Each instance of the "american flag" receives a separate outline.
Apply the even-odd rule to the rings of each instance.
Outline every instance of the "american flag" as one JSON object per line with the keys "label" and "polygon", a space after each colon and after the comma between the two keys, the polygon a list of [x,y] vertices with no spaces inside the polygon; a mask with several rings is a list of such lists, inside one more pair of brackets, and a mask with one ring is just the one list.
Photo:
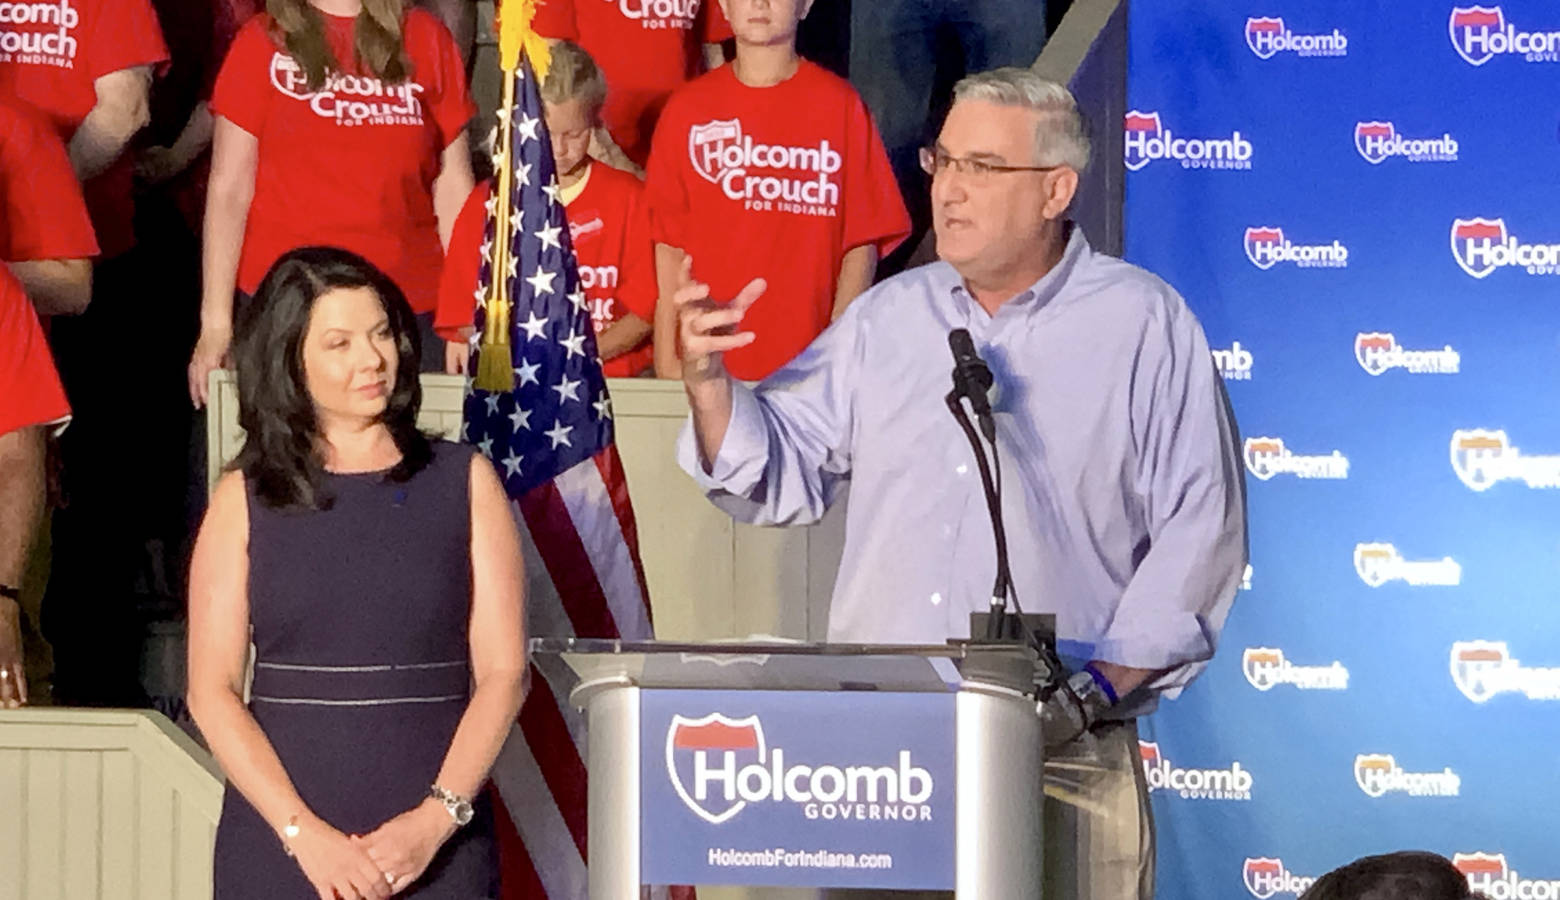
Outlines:
{"label": "american flag", "polygon": [[[472,382],[464,406],[463,436],[493,462],[517,513],[526,555],[528,624],[530,635],[641,639],[653,636],[632,508],[614,438],[610,399],[596,349],[591,316],[581,288],[534,74],[526,63],[516,69],[512,103],[498,113],[509,138],[498,143],[496,183],[513,187],[505,198],[497,188],[488,202],[469,372],[479,372],[482,353],[508,352],[509,389],[489,391]],[[504,802],[497,818],[504,900],[583,900],[587,899],[585,719],[568,701],[576,680],[557,659],[532,660],[531,691],[493,772],[493,780]],[[508,346],[482,342],[489,316],[508,323]],[[489,307],[507,297],[507,311]]]}

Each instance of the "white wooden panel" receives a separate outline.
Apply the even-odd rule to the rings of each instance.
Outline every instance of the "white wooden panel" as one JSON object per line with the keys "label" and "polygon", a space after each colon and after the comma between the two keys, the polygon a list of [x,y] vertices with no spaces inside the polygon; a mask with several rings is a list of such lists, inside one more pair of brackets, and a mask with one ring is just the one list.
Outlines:
{"label": "white wooden panel", "polygon": [[102,819],[100,825],[102,847],[101,866],[104,889],[102,896],[107,900],[137,883],[139,838],[137,811],[139,794],[137,762],[129,750],[104,752],[102,756]]}
{"label": "white wooden panel", "polygon": [[139,898],[175,898],[175,860],[174,831],[176,827],[175,797],[166,784],[149,771],[143,771],[138,781],[137,828],[140,834],[137,866]]}
{"label": "white wooden panel", "polygon": [[21,887],[26,876],[27,818],[25,814],[25,750],[0,748],[0,900],[22,900]]}
{"label": "white wooden panel", "polygon": [[64,796],[64,762],[62,754],[45,750],[28,750],[24,761],[26,782],[24,805],[27,836],[23,896],[28,900],[55,900],[63,897],[60,892],[61,870],[64,859],[64,812],[62,803]]}
{"label": "white wooden panel", "polygon": [[101,751],[69,751],[62,754],[64,778],[63,825],[63,869],[60,880],[63,896],[67,898],[92,898],[100,896],[100,868],[102,796],[101,787]]}

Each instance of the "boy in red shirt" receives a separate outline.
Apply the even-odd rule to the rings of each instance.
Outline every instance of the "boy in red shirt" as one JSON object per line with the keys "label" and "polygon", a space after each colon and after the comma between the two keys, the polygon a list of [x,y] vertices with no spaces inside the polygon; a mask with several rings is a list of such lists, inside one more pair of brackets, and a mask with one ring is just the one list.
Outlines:
{"label": "boy in red shirt", "polygon": [[[601,116],[612,139],[635,166],[643,167],[650,153],[652,135],[663,106],[673,91],[703,70],[706,61],[719,66],[719,49],[711,46],[732,37],[730,29],[715,0],[551,0],[539,6],[533,26],[544,37],[578,42],[598,63],[610,88]],[[704,59],[699,58],[701,43],[707,48]]]}
{"label": "boy in red shirt", "polygon": [[[540,91],[570,232],[582,289],[591,308],[599,356],[607,377],[631,377],[643,373],[652,363],[651,335],[656,296],[656,282],[641,183],[633,175],[591,160],[586,150],[607,94],[606,82],[590,56],[576,44],[561,42],[553,46],[551,67]],[[491,184],[482,184],[472,193],[456,221],[443,271],[435,328],[448,342],[446,372],[464,372],[474,312],[473,291],[478,281],[481,244]]]}
{"label": "boy in red shirt", "polygon": [[[672,296],[685,254],[692,257],[693,277],[710,286],[712,297],[733,298],[757,269],[768,285],[742,325],[757,335],[753,343],[724,355],[725,364],[734,377],[760,380],[793,358],[872,282],[877,258],[893,249],[909,232],[909,220],[878,133],[861,99],[846,81],[797,56],[796,31],[812,0],[720,0],[736,36],[736,60],[683,86],[668,102],[656,131],[646,186],[661,294]],[[669,302],[660,305],[656,318],[656,372],[662,378],[682,377],[675,341],[675,314]]]}

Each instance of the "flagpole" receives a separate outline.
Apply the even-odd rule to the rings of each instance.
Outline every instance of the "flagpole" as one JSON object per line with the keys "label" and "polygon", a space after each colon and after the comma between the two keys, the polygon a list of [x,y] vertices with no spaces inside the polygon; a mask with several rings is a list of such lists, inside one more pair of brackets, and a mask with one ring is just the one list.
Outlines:
{"label": "flagpole", "polygon": [[510,317],[511,307],[506,276],[512,248],[511,208],[510,197],[513,190],[512,154],[513,146],[513,118],[516,84],[521,75],[520,66],[504,70],[501,105],[498,112],[499,128],[493,156],[495,175],[495,225],[490,254],[492,275],[489,288],[483,301],[485,310],[484,331],[474,384],[476,388],[492,392],[509,391],[513,384],[513,367],[510,344]]}

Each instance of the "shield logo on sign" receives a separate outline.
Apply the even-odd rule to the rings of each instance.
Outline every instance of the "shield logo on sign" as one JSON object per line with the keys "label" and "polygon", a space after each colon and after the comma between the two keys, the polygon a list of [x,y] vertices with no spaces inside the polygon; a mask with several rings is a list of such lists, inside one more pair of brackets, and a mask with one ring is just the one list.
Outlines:
{"label": "shield logo on sign", "polygon": [[1468,429],[1455,430],[1450,445],[1451,464],[1460,480],[1469,488],[1476,491],[1487,490],[1500,480],[1501,475],[1497,467],[1509,448],[1509,441],[1504,430]]}
{"label": "shield logo on sign", "polygon": [[1265,60],[1274,56],[1277,51],[1276,39],[1284,30],[1282,18],[1262,17],[1260,18],[1248,18],[1245,27],[1245,38],[1249,48],[1258,57]]}
{"label": "shield logo on sign", "polygon": [[721,824],[739,813],[747,803],[737,795],[737,773],[747,766],[764,763],[767,753],[761,722],[755,715],[736,720],[715,712],[696,720],[674,714],[666,739],[666,761],[669,778],[675,791],[689,809],[711,824]]}
{"label": "shield logo on sign", "polygon": [[1261,900],[1266,900],[1276,894],[1278,885],[1283,879],[1284,870],[1281,860],[1274,858],[1246,858],[1243,867],[1243,876],[1245,885],[1249,893]]}
{"label": "shield logo on sign", "polygon": [[1274,673],[1282,667],[1284,658],[1282,650],[1273,648],[1248,648],[1243,652],[1242,669],[1250,685],[1261,691],[1267,691],[1275,687]]}
{"label": "shield logo on sign", "polygon": [[1372,164],[1379,164],[1387,158],[1387,149],[1391,144],[1395,135],[1395,126],[1389,122],[1370,121],[1357,123],[1354,134],[1356,149],[1363,158]]}
{"label": "shield logo on sign", "polygon": [[1244,441],[1244,459],[1249,473],[1262,480],[1269,480],[1277,473],[1273,465],[1274,460],[1281,458],[1284,454],[1284,444],[1282,438],[1252,437]]}
{"label": "shield logo on sign", "polygon": [[1390,333],[1369,332],[1371,333],[1357,333],[1354,348],[1357,361],[1366,372],[1374,376],[1380,375],[1388,369],[1388,362],[1385,357],[1391,352],[1395,345],[1395,337]]}
{"label": "shield logo on sign", "polygon": [[1283,244],[1282,228],[1274,227],[1245,228],[1244,241],[1245,252],[1251,263],[1261,269],[1270,269],[1277,261],[1277,255],[1273,251]]}
{"label": "shield logo on sign", "polygon": [[1387,754],[1363,754],[1356,757],[1354,768],[1356,783],[1367,796],[1378,798],[1386,794],[1386,779],[1395,768],[1395,758]]}
{"label": "shield logo on sign", "polygon": [[1363,582],[1374,588],[1379,587],[1395,577],[1394,566],[1398,559],[1398,554],[1393,545],[1384,543],[1361,543],[1356,545],[1354,552],[1354,565],[1357,573]]}
{"label": "shield logo on sign", "polygon": [[1480,875],[1493,877],[1498,880],[1503,879],[1507,871],[1507,863],[1503,853],[1495,854],[1477,852],[1475,853],[1455,853],[1452,859],[1453,865],[1466,877]]}
{"label": "shield logo on sign", "polygon": [[1162,130],[1160,116],[1157,111],[1145,113],[1134,110],[1128,112],[1125,117],[1125,142],[1124,161],[1127,168],[1133,171],[1139,170],[1152,161],[1147,145],[1150,140],[1160,137]]}
{"label": "shield logo on sign", "polygon": [[721,160],[727,148],[739,146],[742,140],[742,127],[739,119],[716,120],[690,128],[688,140],[690,160],[693,168],[699,175],[712,183],[718,183],[720,177],[728,167]]}
{"label": "shield logo on sign", "polygon": [[[1503,13],[1500,7],[1473,7],[1453,7],[1449,21],[1449,34],[1455,50],[1467,62],[1476,66],[1483,65],[1494,56],[1488,45],[1488,35],[1504,31]],[[1485,39],[1479,51],[1475,52],[1470,40],[1476,35]]]}
{"label": "shield logo on sign", "polygon": [[1487,277],[1497,267],[1490,259],[1492,248],[1506,243],[1507,234],[1503,219],[1487,219],[1476,217],[1471,219],[1454,219],[1451,230],[1451,248],[1457,263],[1467,274],[1480,279]]}
{"label": "shield logo on sign", "polygon": [[1499,692],[1499,686],[1491,683],[1491,675],[1501,669],[1509,660],[1509,652],[1505,642],[1476,641],[1460,642],[1453,643],[1450,656],[1451,675],[1457,688],[1472,702],[1485,703]]}

